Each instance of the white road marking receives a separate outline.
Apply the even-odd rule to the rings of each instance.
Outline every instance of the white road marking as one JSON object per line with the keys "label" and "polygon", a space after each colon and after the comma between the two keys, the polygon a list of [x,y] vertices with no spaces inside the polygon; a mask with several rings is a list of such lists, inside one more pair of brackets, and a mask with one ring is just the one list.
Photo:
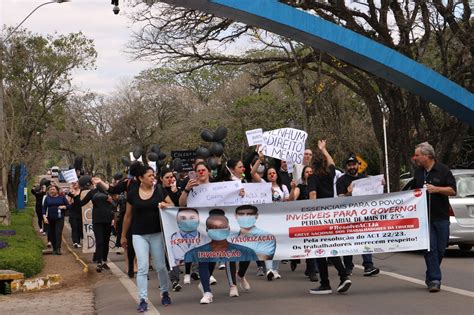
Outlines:
{"label": "white road marking", "polygon": [[[417,284],[424,286],[426,286],[425,281],[410,277],[402,275],[397,273],[384,271],[380,270],[380,274],[385,275],[401,280]],[[446,291],[470,297],[474,297],[474,292],[466,290],[456,288],[444,285],[441,286],[442,291]],[[359,265],[355,265],[356,268],[363,270],[364,268],[363,266]]]}
{"label": "white road marking", "polygon": [[[136,300],[136,301],[138,305],[139,299],[138,301],[137,295],[138,289],[134,282],[123,272],[117,267],[115,263],[114,263],[110,261],[106,263],[110,268],[112,272],[119,280],[122,284],[127,290],[134,300]],[[147,314],[153,314],[160,315],[159,311],[157,310],[150,300],[148,302],[148,309]]]}

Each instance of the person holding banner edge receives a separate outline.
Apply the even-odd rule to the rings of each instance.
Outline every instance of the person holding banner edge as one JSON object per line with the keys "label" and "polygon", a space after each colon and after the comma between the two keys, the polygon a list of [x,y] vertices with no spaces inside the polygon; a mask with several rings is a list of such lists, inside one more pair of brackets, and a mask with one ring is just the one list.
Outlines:
{"label": "person holding banner edge", "polygon": [[[352,196],[352,181],[359,179],[366,178],[366,176],[359,173],[359,162],[355,154],[351,153],[345,162],[345,174],[340,177],[337,181],[336,185],[338,197]],[[364,270],[364,276],[372,276],[377,275],[380,271],[380,269],[375,267],[372,260],[372,254],[362,254]],[[346,270],[348,275],[351,275],[354,266],[353,261],[353,256],[351,255],[349,256],[344,256],[343,259]]]}
{"label": "person holding banner edge", "polygon": [[[325,198],[334,198],[334,189],[333,180],[335,176],[335,165],[334,161],[326,148],[326,140],[318,140],[318,149],[315,153],[315,157],[313,165],[314,174],[309,177],[307,190],[309,198],[313,200]],[[347,274],[340,257],[330,257],[328,258],[318,258],[316,259],[319,269],[321,281],[319,287],[310,290],[309,293],[317,295],[326,294],[332,294],[328,274],[328,259],[339,273],[340,283],[337,288],[337,293],[343,293],[348,291],[352,284],[352,283]]]}
{"label": "person holding banner edge", "polygon": [[427,191],[428,205],[428,214],[430,226],[430,250],[425,252],[424,256],[427,269],[425,282],[430,293],[439,292],[441,288],[442,273],[440,267],[449,239],[449,210],[450,206],[448,197],[456,195],[456,183],[453,174],[446,165],[436,161],[435,152],[432,146],[427,142],[423,142],[416,146],[413,159],[418,167],[415,171],[413,180],[412,188],[419,188],[426,187]]}
{"label": "person holding banner edge", "polygon": [[[252,167],[251,172],[252,178],[254,182],[270,182],[272,185],[272,198],[273,202],[289,201],[289,192],[287,187],[281,183],[281,179],[278,175],[277,170],[273,167],[268,167],[265,171],[265,178],[263,178],[259,175],[258,170],[261,164],[265,163],[265,157],[262,150],[257,145],[257,150],[259,157],[258,159]],[[275,260],[265,260],[266,273],[267,281],[271,281],[274,279],[281,279],[281,276],[278,271],[279,261]]]}

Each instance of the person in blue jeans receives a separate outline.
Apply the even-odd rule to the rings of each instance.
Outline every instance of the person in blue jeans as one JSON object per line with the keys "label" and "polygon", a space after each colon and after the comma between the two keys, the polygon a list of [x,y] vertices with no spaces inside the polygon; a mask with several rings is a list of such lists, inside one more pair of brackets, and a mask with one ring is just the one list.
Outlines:
{"label": "person in blue jeans", "polygon": [[134,189],[129,189],[127,197],[126,211],[123,224],[121,239],[121,246],[126,249],[128,245],[127,236],[128,229],[131,228],[133,246],[136,254],[138,267],[137,278],[138,294],[140,302],[137,308],[138,312],[145,312],[148,307],[148,286],[149,254],[153,259],[154,267],[158,274],[160,285],[161,299],[161,303],[165,306],[172,304],[169,295],[169,282],[168,271],[166,265],[164,240],[160,222],[160,211],[166,207],[174,205],[170,198],[164,194],[163,189],[160,185],[154,185],[155,177],[154,170],[150,167],[145,165],[141,165],[137,175],[139,183]]}
{"label": "person in blue jeans", "polygon": [[[352,152],[347,159],[345,163],[345,174],[343,175],[337,180],[336,185],[337,195],[341,197],[346,196],[352,196],[352,183],[354,180],[361,179],[367,176],[359,173],[359,162],[356,156]],[[372,276],[378,274],[381,269],[374,267],[371,253],[362,255],[363,260],[364,272],[364,276]],[[343,260],[347,275],[352,275],[352,271],[354,266],[353,261],[353,256],[344,256]]]}
{"label": "person in blue jeans", "polygon": [[453,175],[447,166],[435,160],[435,152],[432,146],[427,142],[423,142],[415,147],[414,160],[418,167],[415,171],[413,181],[412,179],[411,188],[420,188],[424,187],[427,189],[428,207],[428,213],[430,225],[430,250],[425,252],[424,256],[427,269],[425,282],[429,292],[440,292],[442,275],[440,266],[449,240],[449,210],[450,206],[448,197],[456,195],[456,183]]}

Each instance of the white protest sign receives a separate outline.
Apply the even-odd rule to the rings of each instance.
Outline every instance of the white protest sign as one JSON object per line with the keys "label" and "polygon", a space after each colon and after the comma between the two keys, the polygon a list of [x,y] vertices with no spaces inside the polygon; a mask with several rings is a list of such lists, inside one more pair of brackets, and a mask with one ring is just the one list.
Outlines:
{"label": "white protest sign", "polygon": [[[228,181],[224,182],[205,184],[194,187],[188,195],[187,204],[188,207],[198,207],[205,206],[209,207],[221,205],[259,204],[272,202],[271,183],[248,183],[243,184],[237,181]],[[245,193],[244,197],[240,197],[240,189],[243,188]]]}
{"label": "white protest sign", "polygon": [[157,165],[156,161],[148,161],[148,165],[154,170],[155,174],[157,170]]}
{"label": "white protest sign", "polygon": [[[338,198],[329,198],[254,205],[252,207],[257,213],[250,229],[237,210],[237,206],[217,206],[197,208],[199,223],[191,233],[196,239],[185,239],[179,235],[189,235],[190,231],[182,232],[179,227],[178,208],[169,208],[161,214],[165,242],[171,265],[177,260],[208,262],[215,261],[239,261],[297,259],[410,251],[429,248],[429,225],[427,215],[427,207],[426,188],[387,194]],[[214,250],[209,244],[211,240],[207,239],[206,220],[209,216],[209,210],[214,208],[222,209],[229,222],[230,234],[227,239],[228,245],[227,250]],[[179,257],[173,257],[173,246],[181,246]]]}
{"label": "white protest sign", "polygon": [[73,169],[66,171],[62,171],[62,174],[67,183],[71,183],[79,181],[78,180],[77,174],[75,169]]}
{"label": "white protest sign", "polygon": [[258,145],[264,144],[263,143],[263,132],[262,128],[257,128],[259,129],[255,129],[246,131],[246,135],[249,146]]}
{"label": "white protest sign", "polygon": [[383,190],[384,186],[383,185],[384,175],[375,175],[377,176],[372,176],[365,178],[353,181],[352,184],[353,191],[352,192],[352,196],[374,195],[375,194],[383,194]]}
{"label": "white protest sign", "polygon": [[305,142],[307,138],[308,134],[304,131],[292,128],[282,128],[264,132],[263,137],[264,142],[261,148],[264,155],[272,157],[289,162],[293,162],[295,164],[301,164],[303,161],[305,146]]}

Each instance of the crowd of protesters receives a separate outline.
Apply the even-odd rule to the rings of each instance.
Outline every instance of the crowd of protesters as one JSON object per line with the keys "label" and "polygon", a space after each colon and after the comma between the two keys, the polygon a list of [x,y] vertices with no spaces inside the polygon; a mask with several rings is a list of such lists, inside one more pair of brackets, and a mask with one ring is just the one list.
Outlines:
{"label": "crowd of protesters", "polygon": [[[73,247],[80,248],[82,236],[82,207],[92,201],[92,222],[96,249],[93,259],[96,263],[96,272],[110,269],[107,264],[110,237],[113,230],[117,238],[116,244],[125,250],[129,278],[134,278],[136,273],[139,302],[137,309],[141,313],[148,309],[148,271],[154,269],[158,274],[162,305],[171,305],[170,291],[179,291],[192,280],[199,281],[198,286],[202,293],[201,304],[210,304],[214,298],[211,288],[217,281],[213,275],[217,262],[201,261],[195,263],[185,262],[184,253],[174,253],[173,269],[167,260],[163,232],[160,222],[161,212],[170,207],[179,207],[177,220],[180,231],[179,238],[196,237],[199,214],[195,209],[187,208],[188,196],[194,187],[212,182],[237,181],[244,183],[270,182],[273,202],[281,202],[352,196],[352,181],[365,177],[359,170],[360,163],[355,155],[351,154],[345,159],[343,171],[338,170],[326,146],[326,141],[320,140],[314,153],[311,149],[305,150],[302,164],[294,165],[296,176],[288,172],[287,162],[266,157],[258,148],[242,160],[217,158],[213,169],[202,159],[197,157],[190,172],[184,172],[164,166],[156,172],[152,167],[137,161],[131,164],[125,174],[117,173],[109,183],[97,177],[81,176],[78,183],[73,183],[67,193],[62,193],[54,182],[44,180],[31,191],[36,196],[36,210],[40,232],[46,235],[55,255],[61,255],[61,236],[67,211],[71,227]],[[429,292],[439,292],[441,284],[441,273],[440,266],[449,233],[449,219],[446,219],[449,205],[448,196],[455,194],[456,187],[453,176],[447,167],[435,160],[433,147],[426,142],[416,147],[414,160],[418,167],[412,184],[413,188],[427,187],[433,207],[430,204],[431,248],[425,257],[427,267],[426,282]],[[329,266],[335,266],[340,280],[335,292],[342,293],[349,292],[354,265],[352,256],[305,259],[305,274],[311,282],[319,282],[319,286],[310,290],[309,294],[329,294],[333,292],[329,280]],[[239,291],[249,291],[251,287],[246,275],[252,263],[251,259],[237,262],[223,261],[230,297],[239,297]],[[297,260],[283,261],[274,260],[263,251],[255,249],[256,274],[271,282],[282,278],[279,268],[281,263],[289,263],[293,272],[302,261]],[[242,233],[249,233],[258,208],[244,207],[235,211]],[[380,270],[374,266],[371,255],[362,255],[365,276],[376,276]],[[230,235],[208,233],[214,246],[227,246],[226,238]],[[222,219],[208,220],[207,225],[218,224],[225,227],[229,223]],[[184,278],[182,283],[180,277],[184,268]],[[224,216],[216,212],[216,218]],[[430,181],[436,176],[437,183]]]}

